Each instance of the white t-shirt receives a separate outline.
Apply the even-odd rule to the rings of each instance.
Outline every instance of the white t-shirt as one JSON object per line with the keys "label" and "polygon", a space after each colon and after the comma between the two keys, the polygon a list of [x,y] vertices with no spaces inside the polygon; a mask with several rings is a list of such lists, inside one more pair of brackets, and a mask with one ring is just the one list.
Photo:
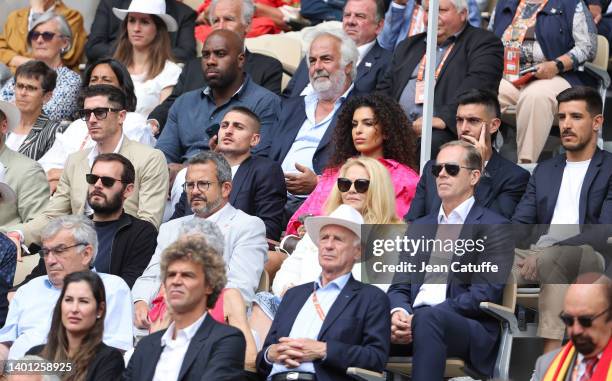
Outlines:
{"label": "white t-shirt", "polygon": [[174,86],[177,82],[182,70],[176,63],[167,60],[163,71],[153,78],[145,81],[145,74],[132,74],[131,77],[135,87],[134,91],[137,98],[137,103],[136,112],[147,118],[154,108],[160,104],[160,96],[163,89]]}
{"label": "white t-shirt", "polygon": [[14,151],[18,151],[21,146],[25,140],[27,136],[27,134],[23,134],[9,133],[5,143],[7,147]]}

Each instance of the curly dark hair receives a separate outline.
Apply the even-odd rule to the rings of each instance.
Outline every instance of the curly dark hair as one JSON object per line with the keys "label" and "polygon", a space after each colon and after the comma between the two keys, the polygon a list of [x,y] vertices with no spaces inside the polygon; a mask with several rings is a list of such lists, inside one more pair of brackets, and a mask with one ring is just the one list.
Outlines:
{"label": "curly dark hair", "polygon": [[416,155],[417,149],[416,144],[417,138],[408,119],[400,106],[393,98],[380,94],[372,94],[365,96],[359,96],[349,99],[343,106],[338,117],[331,141],[335,150],[328,164],[329,168],[339,167],[345,163],[347,159],[360,155],[353,143],[352,136],[352,121],[355,110],[362,107],[368,107],[372,109],[378,124],[382,126],[383,144],[383,158],[394,160],[418,171],[418,160]]}

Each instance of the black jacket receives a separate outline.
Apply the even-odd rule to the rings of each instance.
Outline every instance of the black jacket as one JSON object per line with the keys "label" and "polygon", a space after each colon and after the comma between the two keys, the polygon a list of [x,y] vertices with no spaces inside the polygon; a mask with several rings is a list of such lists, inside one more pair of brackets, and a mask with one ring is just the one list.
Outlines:
{"label": "black jacket", "polygon": [[[160,133],[166,122],[169,111],[175,100],[181,95],[187,92],[205,87],[206,85],[201,63],[201,58],[193,58],[186,63],[171,95],[167,98],[150,113],[149,119],[156,119],[159,123]],[[281,90],[281,83],[283,71],[281,62],[274,58],[246,50],[244,71],[249,74],[253,82],[265,88],[278,95]]]}
{"label": "black jacket", "polygon": [[[110,274],[120,276],[127,284],[131,288],[137,279],[143,272],[147,266],[156,248],[157,231],[154,226],[150,222],[139,219],[124,212],[119,219],[120,225],[115,235],[111,251],[111,269]],[[41,257],[38,264],[26,278],[15,289],[26,283],[31,279],[42,275],[46,275],[46,269],[43,258]]]}
{"label": "black jacket", "polygon": [[[128,9],[132,0],[101,0],[98,6],[85,49],[86,56],[90,62],[105,57],[112,56],[115,50],[118,36],[122,20],[116,17],[112,11],[113,6],[120,9]],[[176,0],[166,0],[166,13],[172,16],[176,21],[178,25],[178,31],[170,33],[172,52],[175,58],[180,62],[184,62],[196,56],[196,45],[194,33],[196,16],[195,11],[190,7]]]}

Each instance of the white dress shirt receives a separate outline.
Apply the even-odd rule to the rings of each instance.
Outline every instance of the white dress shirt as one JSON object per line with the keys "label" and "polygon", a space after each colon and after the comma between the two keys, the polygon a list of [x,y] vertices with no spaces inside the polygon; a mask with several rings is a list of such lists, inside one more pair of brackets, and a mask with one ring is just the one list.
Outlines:
{"label": "white dress shirt", "polygon": [[356,65],[359,66],[364,57],[365,57],[374,45],[376,43],[376,39],[375,39],[370,42],[357,47],[359,55]]}
{"label": "white dress shirt", "polygon": [[191,340],[195,335],[206,317],[206,311],[199,319],[189,326],[183,329],[177,330],[175,336],[175,322],[172,322],[164,334],[161,339],[161,345],[163,349],[156,366],[153,381],[166,381],[177,380],[179,375],[183,360],[189,346]]}

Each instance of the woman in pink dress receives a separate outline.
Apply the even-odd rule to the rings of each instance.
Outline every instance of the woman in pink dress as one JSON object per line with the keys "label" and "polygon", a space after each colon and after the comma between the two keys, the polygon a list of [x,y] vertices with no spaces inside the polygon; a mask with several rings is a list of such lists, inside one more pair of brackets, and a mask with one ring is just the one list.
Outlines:
{"label": "woman in pink dress", "polygon": [[303,215],[321,215],[324,203],[337,180],[339,168],[350,158],[361,155],[379,160],[390,173],[396,197],[396,213],[401,218],[407,213],[415,194],[419,176],[416,171],[418,166],[416,154],[416,137],[404,112],[396,101],[384,95],[374,94],[372,95],[355,97],[346,102],[338,118],[332,139],[335,151],[314,190],[291,218],[286,229],[287,234],[296,234],[301,224],[299,217]]}

